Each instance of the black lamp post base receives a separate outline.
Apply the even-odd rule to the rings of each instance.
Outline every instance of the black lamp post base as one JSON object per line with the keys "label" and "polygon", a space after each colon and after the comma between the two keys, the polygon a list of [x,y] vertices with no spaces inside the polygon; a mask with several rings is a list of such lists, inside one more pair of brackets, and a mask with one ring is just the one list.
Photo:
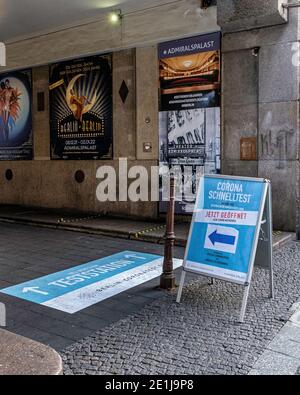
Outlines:
{"label": "black lamp post base", "polygon": [[168,290],[172,290],[176,289],[176,282],[175,275],[173,274],[162,274],[160,278],[160,288],[163,289]]}

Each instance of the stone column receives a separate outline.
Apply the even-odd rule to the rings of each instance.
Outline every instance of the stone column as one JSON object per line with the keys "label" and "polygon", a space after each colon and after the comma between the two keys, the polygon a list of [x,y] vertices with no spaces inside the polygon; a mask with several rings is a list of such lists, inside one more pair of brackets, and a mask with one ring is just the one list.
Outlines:
{"label": "stone column", "polygon": [[113,147],[114,155],[114,159],[123,158],[128,158],[128,160],[134,160],[136,157],[136,125],[135,121],[136,107],[135,67],[135,49],[131,49],[113,53],[113,134],[114,142]]}
{"label": "stone column", "polygon": [[[299,210],[298,196],[299,182],[299,17],[300,13],[299,8],[284,10],[280,1],[245,1],[223,0],[218,2],[218,20],[223,32],[222,48],[223,56],[223,173],[256,176],[270,179],[273,187],[273,201],[274,227],[283,230],[294,231]],[[249,161],[240,161],[240,140],[244,137],[254,137],[257,145],[257,157]],[[287,21],[287,11],[289,16]]]}
{"label": "stone column", "polygon": [[[155,45],[150,47],[138,48],[136,50],[136,76],[137,108],[136,120],[137,124],[137,159],[148,160],[158,160],[159,143],[158,132],[158,60],[157,49]],[[146,153],[144,150],[144,143],[151,143],[152,149]]]}
{"label": "stone column", "polygon": [[[50,135],[49,112],[49,75],[48,66],[44,66],[32,69],[33,89],[33,98],[32,102],[33,106],[32,110],[33,116],[33,128],[34,150],[34,160],[50,160]],[[38,107],[37,98],[38,93],[44,94],[44,107],[43,111],[38,111]]]}
{"label": "stone column", "polygon": [[288,10],[281,6],[289,1],[277,0],[218,0],[217,4],[218,6],[218,23],[224,32],[242,31],[255,28],[271,26],[286,23],[288,19]]}

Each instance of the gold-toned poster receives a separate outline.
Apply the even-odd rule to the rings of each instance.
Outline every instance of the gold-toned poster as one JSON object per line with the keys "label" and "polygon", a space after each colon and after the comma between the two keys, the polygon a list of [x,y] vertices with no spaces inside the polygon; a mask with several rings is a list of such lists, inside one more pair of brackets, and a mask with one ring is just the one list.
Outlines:
{"label": "gold-toned poster", "polygon": [[61,63],[50,66],[50,102],[51,124],[51,154],[53,159],[112,159],[112,84],[111,55],[104,55],[75,60]]}

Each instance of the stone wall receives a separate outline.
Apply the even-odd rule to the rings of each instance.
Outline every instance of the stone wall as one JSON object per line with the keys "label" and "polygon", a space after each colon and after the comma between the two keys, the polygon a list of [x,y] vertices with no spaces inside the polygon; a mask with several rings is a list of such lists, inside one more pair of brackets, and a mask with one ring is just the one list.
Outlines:
{"label": "stone wall", "polygon": [[[161,41],[219,30],[216,21],[216,6],[198,13],[199,0],[183,0],[175,3],[127,15],[122,22],[122,26],[112,26],[104,19],[88,24],[8,44],[8,69],[45,64],[62,59],[109,51],[113,51],[113,85],[114,157],[112,161],[50,161],[48,82],[48,66],[35,67],[33,73],[33,92],[34,160],[29,162],[0,162],[0,203],[20,204],[49,207],[60,207],[94,212],[110,211],[116,214],[150,218],[157,217],[157,203],[101,203],[96,200],[96,171],[99,165],[105,164],[118,165],[118,158],[127,157],[130,161],[130,165],[143,164],[148,168],[158,163],[158,69],[156,44]],[[274,224],[277,229],[295,230],[299,208],[299,68],[297,54],[299,39],[299,8],[289,10],[289,23],[279,1],[222,0],[218,2],[218,20],[224,32],[222,44],[222,172],[230,174],[271,178],[273,189]],[[257,156],[251,160],[241,160],[240,146],[242,137],[253,137],[257,144]],[[44,112],[37,112],[36,94],[41,91],[46,93],[46,108]],[[118,92],[124,79],[129,88],[129,95],[125,104],[121,102]],[[84,184],[77,184],[74,179],[76,170],[84,170],[86,177]],[[8,182],[3,175],[8,168],[13,169],[14,179]],[[144,152],[143,143],[152,143],[152,152]]]}
{"label": "stone wall", "polygon": [[7,51],[7,69],[47,64],[59,60],[78,57],[108,51],[116,51],[124,48],[144,46],[180,37],[193,35],[220,30],[217,23],[215,6],[200,11],[200,0],[180,0],[174,2],[124,15],[119,24],[112,24],[106,14],[93,21],[87,22],[74,27],[63,27],[55,32],[41,32],[37,36],[6,43]]}
{"label": "stone wall", "polygon": [[[99,182],[96,178],[97,168],[102,165],[110,165],[118,169],[118,158],[128,158],[129,168],[142,163],[151,173],[150,168],[158,164],[159,150],[158,121],[158,70],[157,43],[165,40],[219,30],[216,21],[216,7],[211,7],[199,13],[199,0],[183,0],[124,15],[119,26],[109,23],[107,14],[98,20],[88,22],[76,27],[65,27],[56,32],[45,32],[34,37],[30,37],[7,43],[7,67],[1,71],[33,67],[33,111],[34,161],[0,161],[0,203],[17,204],[93,212],[110,212],[114,214],[143,218],[156,218],[158,214],[158,206],[157,202],[141,203],[126,202],[100,203],[96,197],[96,189]],[[102,52],[113,52],[113,161],[62,161],[50,160],[49,94],[48,83],[48,64],[62,59],[79,57]],[[37,112],[37,92],[45,92],[45,111]],[[124,104],[120,98],[119,91],[124,79],[129,89],[129,94]],[[76,170],[82,170],[85,174],[85,181],[80,185],[74,180]],[[6,169],[12,169],[13,179],[9,182],[5,177]],[[144,152],[144,143],[151,143],[152,148],[151,152]]]}
{"label": "stone wall", "polygon": [[[295,230],[299,208],[298,194],[299,180],[299,63],[298,55],[299,41],[299,8],[289,9],[289,23],[282,24],[270,27],[240,32],[229,32],[224,34],[222,43],[223,53],[223,153],[223,172],[228,174],[256,176],[271,179],[273,187],[273,200],[274,224],[277,229]],[[245,161],[240,159],[240,145],[242,137],[255,137],[257,144],[257,159],[250,161]]]}
{"label": "stone wall", "polygon": [[[40,207],[59,208],[90,212],[106,212],[126,216],[150,218],[157,218],[157,203],[108,202],[102,203],[96,199],[96,188],[100,181],[96,179],[97,167],[109,165],[114,167],[118,176],[119,158],[127,158],[129,170],[132,166],[143,164],[151,175],[151,166],[156,166],[158,157],[157,90],[157,52],[154,46],[137,50],[131,49],[113,53],[113,148],[114,156],[112,161],[94,161],[50,160],[49,92],[48,66],[33,68],[33,122],[34,144],[34,161],[0,161],[0,185],[1,191],[0,202],[7,204],[17,204]],[[37,112],[37,92],[45,92],[45,111]],[[129,89],[129,94],[124,104],[119,95],[119,89],[124,79]],[[82,170],[86,176],[83,184],[78,184],[74,177],[77,170]],[[143,153],[143,142],[151,142],[153,146],[153,151],[149,153]],[[13,170],[13,178],[10,182],[4,176],[7,169]],[[144,122],[147,117],[151,118],[150,126]],[[137,100],[140,110],[137,117],[136,104]],[[149,70],[145,74],[142,70]]]}
{"label": "stone wall", "polygon": [[275,0],[218,0],[218,23],[222,28],[223,32],[242,31],[255,28],[271,26],[279,24],[286,23],[288,18],[288,13],[286,9],[281,6],[289,1]]}

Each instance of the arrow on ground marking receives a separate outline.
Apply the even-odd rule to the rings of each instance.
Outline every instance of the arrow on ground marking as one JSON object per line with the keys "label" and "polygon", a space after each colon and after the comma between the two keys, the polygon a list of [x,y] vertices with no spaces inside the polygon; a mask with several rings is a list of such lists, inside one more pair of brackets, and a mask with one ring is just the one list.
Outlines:
{"label": "arrow on ground marking", "polygon": [[33,292],[43,295],[47,296],[48,294],[49,296],[49,293],[39,290],[39,287],[25,287],[22,292],[24,293]]}

